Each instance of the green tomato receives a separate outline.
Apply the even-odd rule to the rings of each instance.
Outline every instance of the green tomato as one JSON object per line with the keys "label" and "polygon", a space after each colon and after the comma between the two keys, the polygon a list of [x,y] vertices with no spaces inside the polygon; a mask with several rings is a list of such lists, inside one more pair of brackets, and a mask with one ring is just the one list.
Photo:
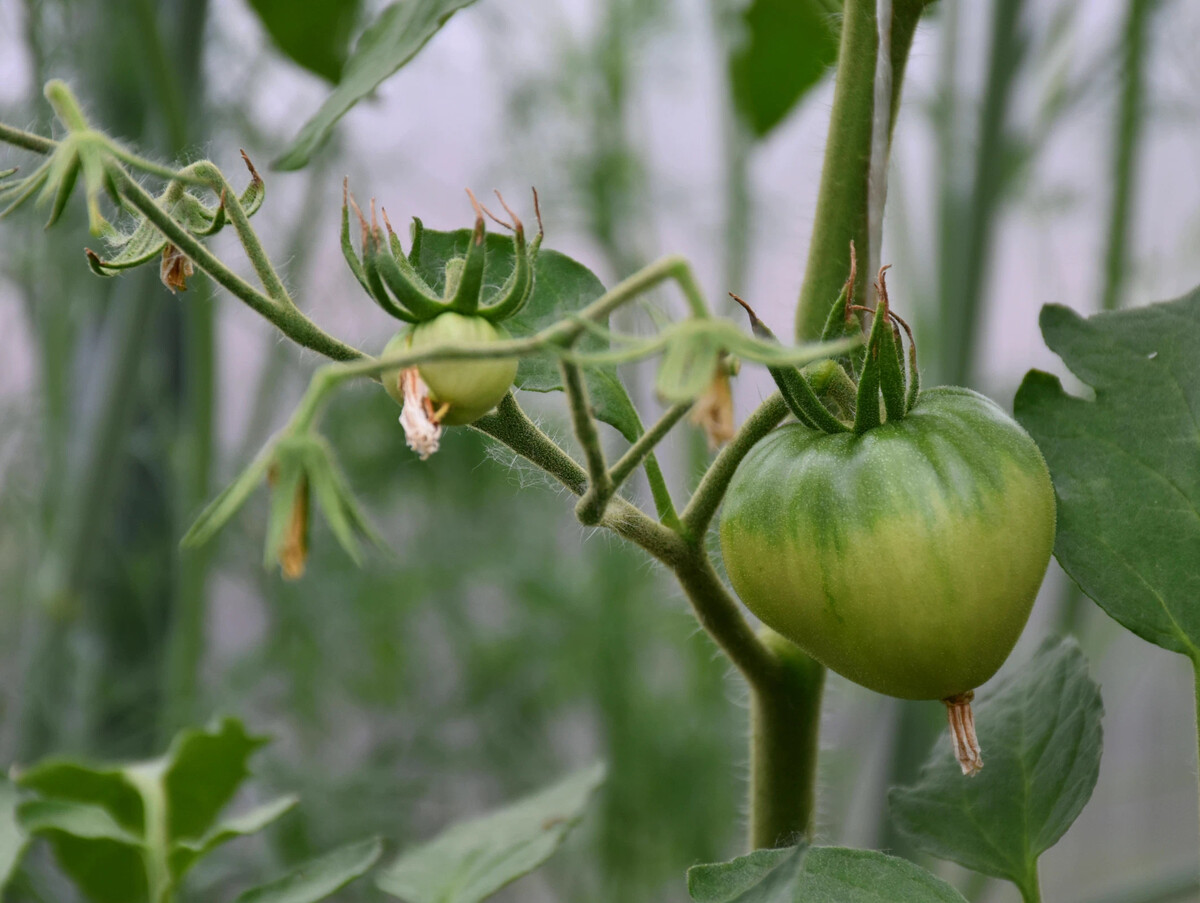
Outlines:
{"label": "green tomato", "polygon": [[964,388],[938,388],[924,392],[907,416],[863,433],[825,434],[795,423],[777,429],[756,445],[742,462],[728,488],[720,522],[720,540],[728,576],[746,606],[765,623],[832,670],[869,689],[907,699],[946,699],[973,689],[990,678],[1009,655],[1026,622],[1052,553],[1055,529],[1055,499],[1045,461],[1029,435],[991,400]]}
{"label": "green tomato", "polygon": [[[495,407],[509,390],[516,376],[518,365],[517,358],[499,358],[490,360],[429,362],[418,365],[418,370],[429,391],[435,406],[449,405],[441,421],[445,425],[462,425],[471,423]],[[388,354],[410,349],[417,350],[450,344],[480,344],[505,340],[509,336],[504,330],[481,318],[446,311],[429,321],[404,329],[390,340],[383,353]],[[381,376],[386,391],[402,406],[403,398],[399,385],[400,371],[389,371]]]}

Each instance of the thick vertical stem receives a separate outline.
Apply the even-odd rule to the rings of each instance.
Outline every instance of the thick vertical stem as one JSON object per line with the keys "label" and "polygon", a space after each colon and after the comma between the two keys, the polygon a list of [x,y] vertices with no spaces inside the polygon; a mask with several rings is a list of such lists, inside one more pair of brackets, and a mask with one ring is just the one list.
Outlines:
{"label": "thick vertical stem", "polygon": [[[869,254],[869,198],[877,53],[876,0],[846,0],[832,115],[824,160],[813,236],[796,315],[796,337],[802,341],[820,337],[830,306],[838,295],[848,273],[850,241],[855,241],[860,255]],[[777,680],[752,683],[750,847],[775,847],[812,834],[820,715],[825,669],[788,641],[764,628],[760,637],[783,666]],[[894,126],[904,68],[923,1],[899,0],[894,5],[890,40],[892,81],[890,128]],[[859,297],[863,297],[868,273],[864,267],[859,274]]]}
{"label": "thick vertical stem", "polygon": [[[845,4],[831,122],[826,146],[814,228],[796,314],[796,338],[801,341],[819,337],[829,309],[845,281],[849,266],[849,243],[854,240],[860,259],[870,259],[868,204],[876,59],[877,55],[876,0],[848,0]],[[906,61],[918,19],[925,4],[922,0],[898,0],[894,4],[890,46],[893,75],[891,124],[894,128]],[[857,297],[865,298],[868,278],[866,266],[858,272]]]}
{"label": "thick vertical stem", "polygon": [[752,850],[790,845],[798,840],[811,838],[816,796],[816,773],[822,692],[825,678],[825,669],[780,635],[764,627],[759,630],[759,638],[774,654],[781,664],[778,681],[766,687],[751,686],[751,772],[749,841]]}

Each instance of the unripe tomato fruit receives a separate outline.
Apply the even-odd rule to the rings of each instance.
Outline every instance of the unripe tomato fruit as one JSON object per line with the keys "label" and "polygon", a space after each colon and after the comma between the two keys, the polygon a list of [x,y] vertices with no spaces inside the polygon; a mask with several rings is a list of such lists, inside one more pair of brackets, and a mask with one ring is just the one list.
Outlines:
{"label": "unripe tomato fruit", "polygon": [[[441,422],[446,425],[462,425],[471,423],[496,406],[508,391],[516,377],[518,362],[516,358],[498,358],[486,360],[466,360],[429,362],[418,365],[418,371],[428,387],[435,406],[450,405]],[[509,336],[504,330],[479,317],[466,316],[453,312],[445,312],[431,320],[405,329],[392,338],[384,350],[384,355],[410,349],[415,350],[450,344],[480,344],[505,340]],[[391,371],[381,376],[385,389],[402,406],[403,398],[399,385],[399,371]]]}
{"label": "unripe tomato fruit", "polygon": [[759,442],[741,463],[728,488],[719,525],[725,567],[736,592],[756,616],[832,670],[869,689],[907,699],[946,699],[971,690],[989,679],[1009,655],[1026,622],[1053,550],[1056,502],[1045,462],[1030,436],[992,401],[965,388],[939,388],[925,391],[904,419],[885,423],[863,433],[826,434],[798,424],[784,425]]}

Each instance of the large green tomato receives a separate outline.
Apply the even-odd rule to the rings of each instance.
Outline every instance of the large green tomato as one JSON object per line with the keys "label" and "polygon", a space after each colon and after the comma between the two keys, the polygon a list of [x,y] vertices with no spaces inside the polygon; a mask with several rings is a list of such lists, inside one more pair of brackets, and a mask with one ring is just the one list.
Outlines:
{"label": "large green tomato", "polygon": [[754,614],[832,670],[872,690],[908,699],[945,699],[970,691],[990,678],[1009,655],[1026,622],[1053,550],[1056,505],[1047,467],[1036,445],[1021,427],[986,397],[960,387],[927,390],[904,419],[885,423],[862,434],[825,434],[795,423],[777,429],[756,445],[742,462],[729,486],[720,522],[720,538],[726,568],[736,592]]}
{"label": "large green tomato", "polygon": [[[428,362],[418,365],[418,370],[429,391],[435,406],[446,405],[450,406],[440,422],[449,426],[469,424],[495,407],[504,397],[516,377],[518,362],[516,358],[500,358],[488,360]],[[415,350],[450,344],[479,344],[499,341],[509,338],[505,331],[482,318],[446,312],[429,321],[401,331],[385,347],[384,354],[410,349]],[[381,377],[387,392],[403,406],[403,399],[399,384],[399,371],[390,371]]]}

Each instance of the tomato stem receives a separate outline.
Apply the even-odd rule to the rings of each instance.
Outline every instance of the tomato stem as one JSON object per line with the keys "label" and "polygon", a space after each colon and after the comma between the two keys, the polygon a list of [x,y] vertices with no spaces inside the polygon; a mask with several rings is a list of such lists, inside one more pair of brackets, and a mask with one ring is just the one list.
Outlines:
{"label": "tomato stem", "polygon": [[1192,660],[1194,675],[1195,697],[1197,719],[1197,729],[1198,757],[1200,757],[1200,653],[1195,653]]}
{"label": "tomato stem", "polygon": [[816,772],[821,706],[826,670],[788,640],[764,626],[757,634],[781,665],[779,679],[766,686],[752,686],[751,695],[749,844],[751,850],[786,846],[811,837],[816,797]]}
{"label": "tomato stem", "polygon": [[[872,145],[875,75],[878,39],[874,0],[849,0],[845,3],[834,96],[813,232],[796,314],[796,337],[800,342],[820,336],[829,310],[829,299],[837,297],[849,265],[849,244],[852,239],[864,260],[871,260],[868,215],[869,177]],[[926,0],[896,0],[894,7],[890,39],[892,75],[889,133],[894,128],[905,67],[914,32]],[[867,267],[862,267],[856,287],[859,297],[866,297]]]}

